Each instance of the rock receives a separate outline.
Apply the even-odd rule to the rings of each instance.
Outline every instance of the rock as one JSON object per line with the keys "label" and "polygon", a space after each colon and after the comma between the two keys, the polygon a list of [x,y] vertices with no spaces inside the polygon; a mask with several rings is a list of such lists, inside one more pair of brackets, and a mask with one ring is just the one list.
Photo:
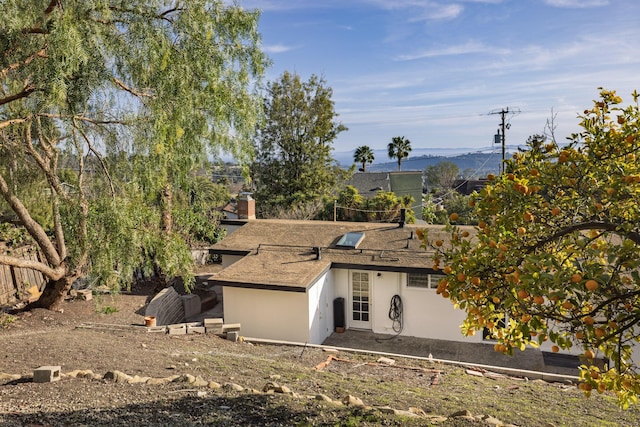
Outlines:
{"label": "rock", "polygon": [[166,384],[172,382],[176,378],[172,377],[168,377],[164,378],[149,378],[146,383],[146,384],[153,385],[159,385]]}
{"label": "rock", "polygon": [[209,386],[209,382],[205,380],[200,376],[196,376],[194,381],[193,384],[196,387],[207,387]]}
{"label": "rock", "polygon": [[469,375],[483,377],[484,375],[483,373],[475,370],[468,369],[464,372],[467,373]]}
{"label": "rock", "polygon": [[280,388],[280,385],[274,382],[269,382],[267,383],[266,383],[262,390],[264,392],[275,391],[275,389]]}
{"label": "rock", "polygon": [[427,415],[425,411],[419,408],[411,407],[409,408],[409,412],[410,412],[421,417],[426,417],[426,415]]}
{"label": "rock", "polygon": [[449,415],[449,418],[466,417],[472,417],[472,414],[467,410],[460,410]]}
{"label": "rock", "polygon": [[197,397],[203,397],[207,396],[207,392],[205,391],[198,391],[197,393]]}
{"label": "rock", "polygon": [[343,404],[348,406],[363,407],[365,406],[362,400],[361,399],[351,395],[348,395],[343,398],[342,402]]}
{"label": "rock", "polygon": [[276,387],[275,392],[285,394],[291,394],[293,393],[291,389],[286,386],[281,386],[277,388]]}
{"label": "rock", "polygon": [[113,381],[117,383],[125,383],[129,381],[132,377],[120,371],[114,370],[116,371],[110,371],[106,373],[103,377],[103,379]]}
{"label": "rock", "polygon": [[395,415],[400,416],[412,418],[417,418],[418,416],[418,415],[410,411],[402,410],[397,410],[398,409],[394,410],[394,412]]}
{"label": "rock", "polygon": [[394,365],[396,361],[394,359],[383,357],[381,357],[377,359],[377,362],[380,363],[390,365]]}
{"label": "rock", "polygon": [[148,377],[141,377],[137,375],[132,376],[127,382],[131,384],[139,384],[146,383],[148,382],[150,378]]}
{"label": "rock", "polygon": [[395,414],[395,409],[388,406],[385,406],[381,407],[376,407],[376,409],[382,413],[387,414]]}
{"label": "rock", "polygon": [[281,379],[281,375],[275,374],[273,374],[269,376],[269,379],[273,380],[277,380]]}
{"label": "rock", "polygon": [[196,377],[190,374],[184,374],[179,376],[172,382],[185,382],[191,384],[192,384],[196,382]]}
{"label": "rock", "polygon": [[315,396],[315,400],[320,400],[325,402],[329,402],[330,403],[334,401],[328,396],[324,394],[316,394]]}
{"label": "rock", "polygon": [[234,391],[239,392],[244,391],[244,387],[234,383],[226,383],[221,387],[225,390],[228,391]]}
{"label": "rock", "polygon": [[325,352],[335,354],[339,353],[339,351],[337,349],[333,348],[323,348],[323,352]]}
{"label": "rock", "polygon": [[483,418],[483,422],[488,425],[497,426],[503,426],[504,424],[502,421],[494,417],[490,416],[487,416]]}
{"label": "rock", "polygon": [[447,417],[441,416],[428,416],[429,422],[432,424],[442,423],[447,421]]}
{"label": "rock", "polygon": [[208,388],[213,389],[220,389],[222,386],[218,383],[214,381],[210,381],[208,384]]}
{"label": "rock", "polygon": [[21,375],[17,374],[9,374],[0,372],[0,381],[13,381],[17,380],[21,378]]}

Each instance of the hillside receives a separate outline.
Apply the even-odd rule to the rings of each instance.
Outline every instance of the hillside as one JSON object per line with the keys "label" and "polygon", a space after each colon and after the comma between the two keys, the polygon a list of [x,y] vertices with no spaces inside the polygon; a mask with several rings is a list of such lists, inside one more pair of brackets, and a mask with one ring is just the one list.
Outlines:
{"label": "hillside", "polygon": [[[461,173],[467,176],[476,178],[485,176],[489,173],[495,173],[499,172],[502,158],[500,153],[488,153],[476,152],[456,155],[452,156],[441,156],[425,155],[416,157],[412,156],[402,161],[402,170],[424,170],[429,166],[435,165],[441,162],[446,161],[451,162],[457,165]],[[382,163],[376,163],[367,167],[367,171],[378,172],[397,171],[397,161]],[[510,153],[506,155],[510,158]]]}
{"label": "hillside", "polygon": [[[640,411],[637,407],[625,412],[616,407],[614,396],[606,394],[587,397],[572,384],[511,377],[434,361],[388,356],[385,362],[376,354],[342,351],[335,353],[312,347],[228,341],[212,334],[172,336],[145,331],[141,314],[148,298],[147,289],[135,289],[133,293],[116,296],[103,295],[91,301],[68,301],[63,304],[63,312],[52,312],[41,309],[11,317],[0,314],[0,345],[4,352],[0,364],[0,426],[52,426],[75,425],[108,426],[194,426],[199,425],[222,426],[252,425],[257,426],[422,426],[426,425],[455,426],[506,425],[529,426],[640,426]],[[34,368],[49,365],[61,365],[61,380],[49,383],[34,383],[31,378]]]}

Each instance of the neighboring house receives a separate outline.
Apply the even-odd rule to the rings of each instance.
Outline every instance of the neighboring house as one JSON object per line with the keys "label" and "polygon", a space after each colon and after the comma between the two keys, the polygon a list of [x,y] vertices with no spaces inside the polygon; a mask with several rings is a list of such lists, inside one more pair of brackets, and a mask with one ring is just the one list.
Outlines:
{"label": "neighboring house", "polygon": [[459,193],[467,196],[475,192],[479,192],[490,182],[486,179],[459,179],[454,181],[453,188]]}
{"label": "neighboring house", "polygon": [[[418,226],[391,224],[316,221],[270,220],[250,220],[212,248],[211,252],[222,257],[223,270],[209,280],[210,285],[222,285],[225,323],[241,323],[243,334],[250,337],[320,344],[339,327],[368,330],[379,333],[458,341],[482,342],[482,334],[467,338],[462,336],[459,327],[466,314],[454,308],[450,301],[437,294],[436,289],[440,276],[432,267],[431,254],[423,249],[416,233]],[[441,226],[428,226],[431,238],[447,238]],[[393,320],[388,314],[397,312],[398,302],[402,303],[402,310]]]}
{"label": "neighboring house", "polygon": [[[392,192],[397,196],[411,195],[414,199],[413,206],[421,206],[422,202],[423,184],[423,176],[421,171],[400,171],[396,172],[375,172],[357,173],[345,183],[354,187],[358,190],[359,194],[368,199],[373,197],[380,191]],[[422,220],[422,209],[418,208],[413,208],[417,220]]]}

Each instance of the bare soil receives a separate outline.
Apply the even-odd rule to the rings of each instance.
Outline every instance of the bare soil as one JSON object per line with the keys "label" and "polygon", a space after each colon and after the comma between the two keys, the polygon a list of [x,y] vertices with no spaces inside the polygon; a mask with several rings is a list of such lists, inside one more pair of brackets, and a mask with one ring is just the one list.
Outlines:
{"label": "bare soil", "polygon": [[[91,301],[66,301],[62,313],[39,309],[13,317],[2,315],[0,322],[0,426],[110,426],[125,425],[148,426],[231,426],[244,425],[267,426],[300,426],[421,425],[466,426],[485,425],[496,420],[517,426],[640,426],[640,412],[637,407],[624,411],[617,407],[615,396],[596,394],[588,398],[573,385],[495,376],[491,377],[471,375],[464,368],[425,361],[397,360],[394,366],[376,362],[380,356],[340,352],[335,354],[312,348],[232,342],[211,334],[175,336],[146,332],[142,313],[154,289],[141,286],[121,295],[98,295]],[[232,383],[242,386],[242,391],[194,385],[188,382],[170,382],[162,384],[115,382],[97,377],[116,370],[132,376],[159,378],[188,374],[222,385]],[[60,366],[63,374],[78,370],[91,370],[97,378],[75,378],[65,375],[57,382],[33,383],[32,378],[34,368],[47,365]],[[337,403],[349,395],[360,398],[366,407],[345,406]],[[291,393],[262,393],[269,383],[286,386]],[[316,400],[320,394],[330,397],[334,402]],[[390,407],[404,412],[389,413],[380,407]],[[20,379],[1,375],[2,373],[20,375]],[[421,416],[411,416],[410,408]],[[451,416],[457,412],[465,416]]]}

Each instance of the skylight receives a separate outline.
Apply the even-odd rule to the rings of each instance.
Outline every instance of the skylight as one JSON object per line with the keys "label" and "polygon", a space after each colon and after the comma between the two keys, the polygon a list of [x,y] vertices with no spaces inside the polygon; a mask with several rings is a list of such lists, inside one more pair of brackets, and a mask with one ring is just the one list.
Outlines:
{"label": "skylight", "polygon": [[365,236],[364,232],[349,232],[344,234],[336,244],[336,247],[343,248],[356,249],[360,243],[361,243]]}

